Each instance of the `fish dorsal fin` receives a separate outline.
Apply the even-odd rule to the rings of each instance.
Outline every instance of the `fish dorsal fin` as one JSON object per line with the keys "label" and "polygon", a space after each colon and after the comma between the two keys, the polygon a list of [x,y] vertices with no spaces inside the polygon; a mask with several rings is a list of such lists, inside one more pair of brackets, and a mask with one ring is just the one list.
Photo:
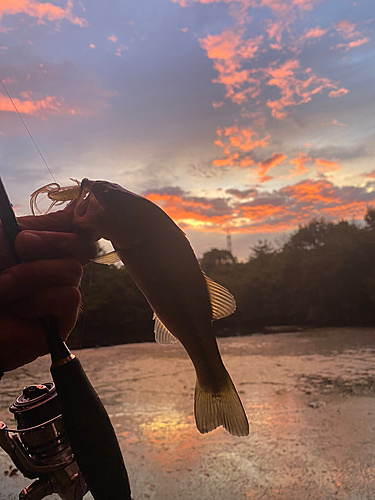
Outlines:
{"label": "fish dorsal fin", "polygon": [[95,257],[94,259],[90,259],[91,261],[96,263],[108,265],[115,264],[119,262],[121,262],[121,258],[119,256],[116,251],[111,251],[109,253]]}
{"label": "fish dorsal fin", "polygon": [[160,320],[156,314],[154,313],[153,319],[155,320],[154,329],[155,337],[155,341],[160,344],[170,344],[178,342],[178,339],[171,334],[171,333]]}
{"label": "fish dorsal fin", "polygon": [[216,320],[228,316],[233,313],[236,309],[236,302],[232,294],[224,287],[208,277],[203,273],[205,278],[211,303],[212,313],[212,320]]}

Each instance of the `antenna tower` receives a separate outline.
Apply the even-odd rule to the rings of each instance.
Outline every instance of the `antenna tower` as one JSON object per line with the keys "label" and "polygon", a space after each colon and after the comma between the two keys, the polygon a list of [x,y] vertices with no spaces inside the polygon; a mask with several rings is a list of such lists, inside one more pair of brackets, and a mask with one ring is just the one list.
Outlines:
{"label": "antenna tower", "polygon": [[232,244],[231,235],[228,230],[228,232],[226,238],[227,247],[227,251],[231,253],[232,253]]}

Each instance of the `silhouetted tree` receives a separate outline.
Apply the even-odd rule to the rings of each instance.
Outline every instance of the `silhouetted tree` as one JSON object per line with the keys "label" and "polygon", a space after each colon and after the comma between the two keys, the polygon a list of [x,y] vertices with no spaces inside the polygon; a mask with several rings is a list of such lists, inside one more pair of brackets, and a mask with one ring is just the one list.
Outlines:
{"label": "silhouetted tree", "polygon": [[221,250],[214,248],[204,254],[202,259],[200,259],[200,264],[205,273],[209,274],[215,269],[221,266],[231,266],[235,264],[236,260],[232,253],[226,250]]}
{"label": "silhouetted tree", "polygon": [[374,207],[370,206],[368,206],[367,209],[364,219],[367,229],[371,230],[375,230],[375,211]]}
{"label": "silhouetted tree", "polygon": [[275,251],[272,244],[266,240],[258,240],[258,243],[252,247],[251,246],[251,251],[250,260],[262,259],[269,256],[274,254]]}
{"label": "silhouetted tree", "polygon": [[[375,325],[375,208],[368,207],[362,227],[344,220],[337,223],[329,222],[322,219],[312,221],[298,229],[281,248],[276,249],[266,240],[261,240],[253,247],[248,262],[238,263],[233,255],[226,250],[212,249],[204,254],[200,262],[202,268],[210,277],[229,289],[237,300],[237,310],[233,315],[213,324],[217,333],[240,331],[253,332],[266,325],[289,324],[340,325]],[[146,300],[133,282],[125,268],[92,264],[85,268],[82,283],[84,312],[70,340],[72,346],[89,346],[153,340],[152,312]],[[82,342],[81,337],[83,321],[85,325]]]}

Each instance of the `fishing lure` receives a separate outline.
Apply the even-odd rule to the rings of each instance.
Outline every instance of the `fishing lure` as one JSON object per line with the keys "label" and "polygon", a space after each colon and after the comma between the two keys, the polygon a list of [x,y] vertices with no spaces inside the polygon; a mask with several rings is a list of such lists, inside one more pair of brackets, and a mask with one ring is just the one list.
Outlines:
{"label": "fishing lure", "polygon": [[[54,206],[58,206],[63,204],[63,203],[71,201],[78,198],[80,190],[80,183],[77,179],[69,178],[78,185],[62,187],[57,183],[51,183],[44,186],[38,189],[31,194],[30,199],[30,208],[33,215],[35,215],[35,210],[40,214],[44,213],[45,214],[49,213]],[[44,212],[41,211],[38,205],[38,197],[42,194],[47,194],[48,199],[52,201],[47,210]]]}

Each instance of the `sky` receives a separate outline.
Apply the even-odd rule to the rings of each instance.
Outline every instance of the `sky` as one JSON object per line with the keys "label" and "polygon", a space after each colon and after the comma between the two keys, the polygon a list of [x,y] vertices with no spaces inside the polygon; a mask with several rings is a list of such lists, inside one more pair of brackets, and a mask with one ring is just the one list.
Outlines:
{"label": "sky", "polygon": [[375,9],[372,0],[89,0],[0,0],[0,77],[49,167],[50,174],[5,91],[0,84],[0,172],[18,215],[27,213],[31,192],[55,180],[62,186],[72,185],[70,178],[106,179],[144,196],[162,207],[185,232],[199,257],[213,247],[226,249],[226,234],[231,233],[233,254],[243,260],[260,238],[281,246],[291,232],[314,218],[361,220],[368,206],[375,203],[375,100],[374,27]]}

